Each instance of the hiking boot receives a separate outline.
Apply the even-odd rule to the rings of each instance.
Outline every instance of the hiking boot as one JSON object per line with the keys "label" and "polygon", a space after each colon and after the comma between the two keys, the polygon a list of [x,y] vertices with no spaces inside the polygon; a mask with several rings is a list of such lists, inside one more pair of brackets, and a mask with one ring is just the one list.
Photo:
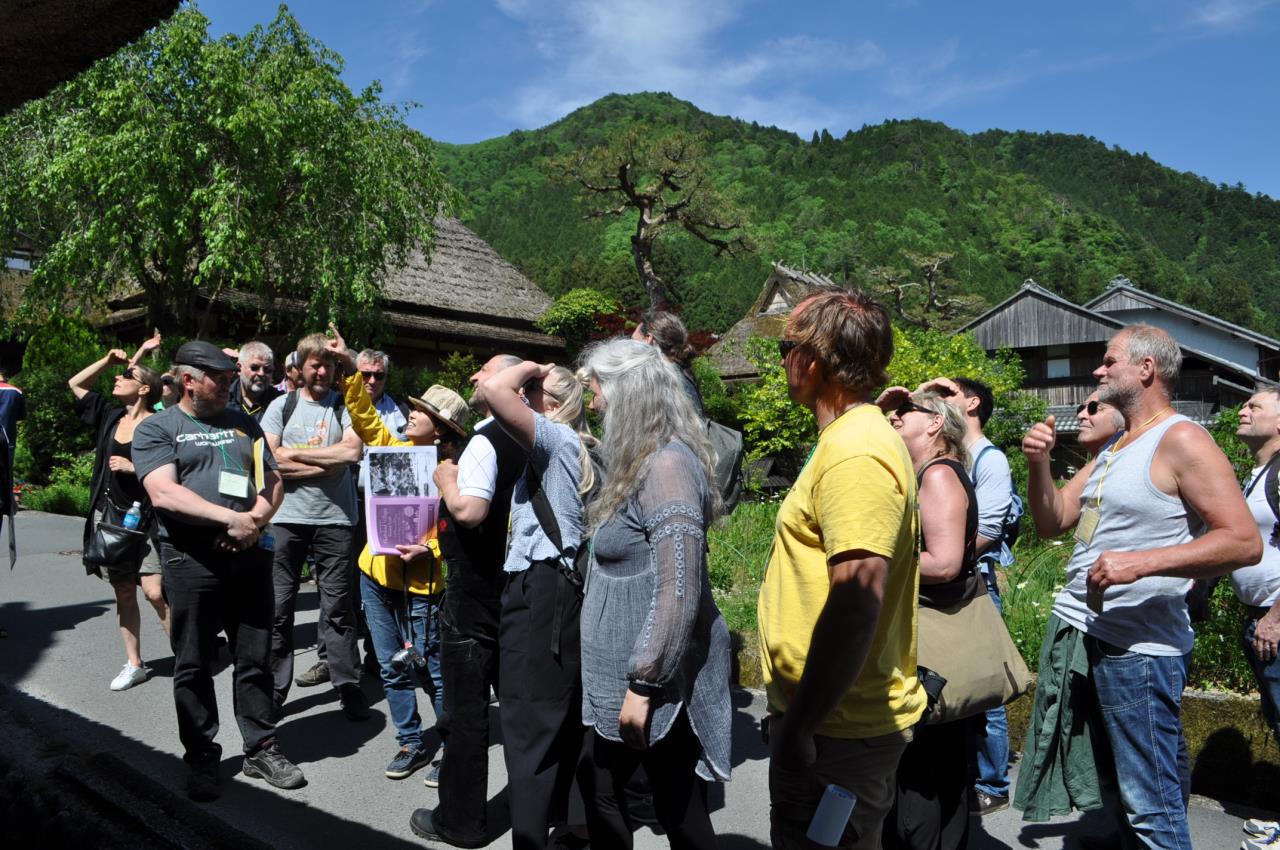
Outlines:
{"label": "hiking boot", "polygon": [[485,838],[474,840],[465,839],[444,833],[435,826],[434,809],[420,808],[414,810],[411,816],[410,825],[412,832],[416,835],[427,840],[439,842],[462,848],[482,848],[487,846],[490,842]]}
{"label": "hiking boot", "polygon": [[419,747],[411,749],[407,747],[401,747],[386,769],[385,774],[388,778],[397,780],[407,778],[419,769],[430,764],[431,760],[427,752]]}
{"label": "hiking boot", "polygon": [[311,687],[330,682],[330,672],[327,662],[323,661],[318,661],[306,671],[295,678],[295,684],[300,687]]}
{"label": "hiking boot", "polygon": [[246,777],[263,779],[272,786],[284,789],[295,789],[306,785],[306,780],[301,770],[282,754],[275,742],[245,757],[242,770]]}
{"label": "hiking boot", "polygon": [[209,802],[219,799],[221,790],[218,773],[218,761],[203,763],[191,764],[187,785],[187,794],[190,799],[197,802]]}
{"label": "hiking boot", "polygon": [[340,700],[343,713],[349,720],[358,721],[368,719],[370,715],[367,700],[359,686],[355,684],[350,684],[339,687]]}
{"label": "hiking boot", "polygon": [[114,677],[110,684],[110,690],[115,691],[123,691],[146,681],[147,675],[145,667],[135,667],[126,662],[119,673]]}
{"label": "hiking boot", "polygon": [[440,783],[440,760],[437,760],[432,763],[430,768],[424,776],[424,786],[430,788],[438,788]]}
{"label": "hiking boot", "polygon": [[972,803],[970,807],[970,812],[983,816],[1009,808],[1009,798],[1005,796],[994,796],[982,791],[975,791]]}

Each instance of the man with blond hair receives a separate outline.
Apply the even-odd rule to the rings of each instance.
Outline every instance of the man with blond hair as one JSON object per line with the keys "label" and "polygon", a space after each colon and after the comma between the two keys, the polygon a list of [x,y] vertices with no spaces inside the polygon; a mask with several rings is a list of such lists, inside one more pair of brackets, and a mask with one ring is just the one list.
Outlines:
{"label": "man with blond hair", "polygon": [[[1185,598],[1193,579],[1218,575],[1258,561],[1263,548],[1229,462],[1207,431],[1176,412],[1171,401],[1183,358],[1176,342],[1160,328],[1135,323],[1113,335],[1095,375],[1099,380],[1098,400],[1123,414],[1126,430],[1060,490],[1055,486],[1048,459],[1055,442],[1053,417],[1032,427],[1022,441],[1029,468],[1028,498],[1038,535],[1049,539],[1074,530],[1076,545],[1067,567],[1067,583],[1056,598],[1045,639],[1032,722],[1014,804],[1036,820],[1072,808],[1096,808],[1113,789],[1109,776],[1094,789],[1073,776],[1072,755],[1065,753],[1051,718],[1071,705],[1070,729],[1093,726],[1110,752],[1098,765],[1113,764],[1124,840],[1149,847],[1190,850],[1186,806],[1190,789],[1189,759],[1180,723],[1180,696],[1186,684],[1193,637]],[[1077,668],[1076,658],[1088,670],[1092,693],[1082,700],[1066,670]]]}
{"label": "man with blond hair", "polygon": [[892,805],[896,767],[927,702],[916,674],[915,632],[918,571],[915,555],[916,482],[912,462],[901,439],[870,399],[873,389],[884,384],[893,349],[889,318],[884,308],[860,293],[835,290],[816,293],[795,307],[779,344],[791,399],[816,414],[819,441],[779,511],[775,541],[760,592],[758,621],[769,710],[771,839],[774,848],[811,847],[804,834],[827,784],[842,785],[858,798],[840,847],[879,848],[883,820]]}
{"label": "man with blond hair", "polygon": [[352,468],[362,457],[363,443],[352,427],[350,416],[332,386],[337,362],[324,334],[315,333],[300,340],[296,351],[301,383],[298,389],[273,400],[260,423],[284,481],[284,498],[274,521],[275,543],[274,567],[275,613],[272,641],[272,666],[277,714],[281,714],[293,680],[294,648],[293,631],[295,606],[302,568],[309,548],[315,555],[315,578],[319,595],[318,639],[325,645],[331,681],[340,696],[343,711],[350,720],[361,720],[368,716],[367,702],[360,689],[356,615],[350,565],[356,497]]}

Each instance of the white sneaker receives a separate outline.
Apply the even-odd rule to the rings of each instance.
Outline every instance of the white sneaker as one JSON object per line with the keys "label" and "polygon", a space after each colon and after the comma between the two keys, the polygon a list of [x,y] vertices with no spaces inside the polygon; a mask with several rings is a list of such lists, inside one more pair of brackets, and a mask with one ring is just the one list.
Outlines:
{"label": "white sneaker", "polygon": [[1258,819],[1250,819],[1245,821],[1242,828],[1244,833],[1251,837],[1264,837],[1268,836],[1277,829],[1280,829],[1280,823],[1274,821]]}
{"label": "white sneaker", "polygon": [[135,667],[127,662],[111,682],[110,687],[111,691],[124,691],[147,680],[147,676],[145,667]]}
{"label": "white sneaker", "polygon": [[1280,848],[1280,828],[1274,828],[1270,833],[1263,836],[1251,837],[1244,840],[1241,845],[1241,850],[1270,850],[1270,848]]}

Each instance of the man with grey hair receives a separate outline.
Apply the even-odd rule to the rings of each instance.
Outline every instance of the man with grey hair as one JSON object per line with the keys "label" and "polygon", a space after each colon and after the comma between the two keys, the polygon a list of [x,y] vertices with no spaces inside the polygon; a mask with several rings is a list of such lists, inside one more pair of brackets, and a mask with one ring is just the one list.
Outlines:
{"label": "man with grey hair", "polygon": [[228,406],[234,410],[241,410],[259,423],[267,407],[280,393],[270,382],[274,363],[273,351],[264,343],[256,340],[242,344],[237,353],[238,374],[231,384]]}
{"label": "man with grey hair", "polygon": [[356,364],[366,389],[384,425],[398,440],[403,440],[409,412],[407,406],[394,399],[385,391],[391,364],[391,357],[383,351],[366,348],[357,355]]}
{"label": "man with grey hair", "polygon": [[[1180,697],[1186,682],[1193,636],[1185,597],[1194,578],[1215,576],[1258,561],[1263,548],[1229,462],[1205,429],[1174,411],[1171,400],[1181,363],[1181,351],[1166,331],[1137,323],[1112,336],[1098,370],[1099,400],[1114,407],[1125,417],[1125,434],[1105,448],[1060,491],[1054,484],[1048,459],[1055,442],[1054,417],[1032,427],[1022,441],[1029,468],[1028,496],[1038,535],[1048,539],[1074,529],[1076,545],[1067,567],[1067,582],[1055,601],[1042,652],[1039,682],[1014,804],[1029,819],[1102,806],[1102,798],[1118,791],[1123,841],[1158,848],[1191,848],[1186,811],[1190,788],[1189,759],[1180,723]],[[1096,764],[1114,766],[1114,776],[1100,778],[1091,762],[1087,726],[1097,731],[1096,740],[1111,751]],[[1071,671],[1087,669],[1093,694],[1080,694]]]}

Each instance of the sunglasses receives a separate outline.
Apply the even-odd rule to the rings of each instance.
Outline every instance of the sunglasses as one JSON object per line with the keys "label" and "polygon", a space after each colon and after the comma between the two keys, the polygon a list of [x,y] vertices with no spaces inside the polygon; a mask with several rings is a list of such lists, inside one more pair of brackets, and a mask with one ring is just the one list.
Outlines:
{"label": "sunglasses", "polygon": [[920,412],[932,416],[936,416],[940,415],[937,411],[921,406],[907,400],[894,411],[894,415],[901,419],[908,413],[913,412]]}
{"label": "sunglasses", "polygon": [[247,367],[250,372],[265,372],[268,370],[268,366],[265,364],[248,364]]}
{"label": "sunglasses", "polygon": [[371,379],[379,381],[386,379],[386,372],[378,371],[361,371],[361,375],[367,380]]}
{"label": "sunglasses", "polygon": [[131,367],[126,369],[122,372],[121,377],[130,380],[138,380],[134,369],[135,368]]}
{"label": "sunglasses", "polygon": [[1095,400],[1080,404],[1076,409],[1076,413],[1077,417],[1082,411],[1087,411],[1089,416],[1093,416],[1097,414],[1100,405],[1099,401]]}
{"label": "sunglasses", "polygon": [[798,340],[784,339],[778,339],[778,346],[780,359],[785,360],[789,354],[800,344]]}

